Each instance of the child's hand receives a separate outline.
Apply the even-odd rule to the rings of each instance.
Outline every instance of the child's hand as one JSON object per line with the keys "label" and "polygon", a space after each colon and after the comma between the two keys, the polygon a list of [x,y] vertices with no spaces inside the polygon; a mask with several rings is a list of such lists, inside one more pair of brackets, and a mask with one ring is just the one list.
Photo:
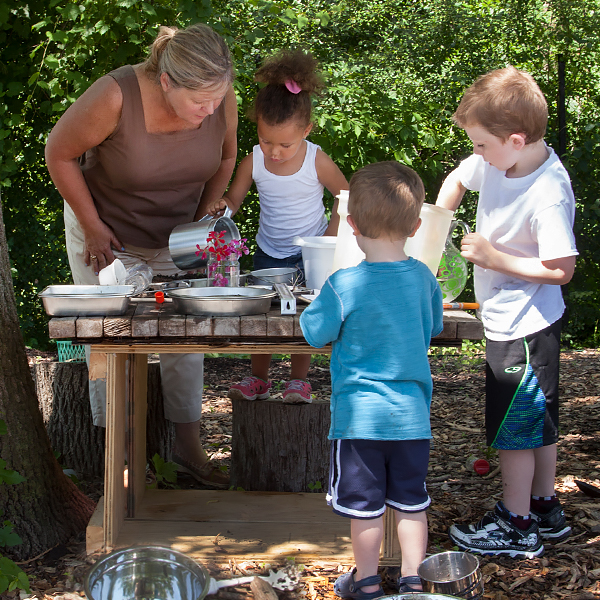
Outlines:
{"label": "child's hand", "polygon": [[494,269],[494,262],[498,252],[487,240],[478,233],[470,233],[463,237],[461,245],[461,255],[471,262],[483,268]]}
{"label": "child's hand", "polygon": [[208,206],[207,213],[212,216],[222,216],[228,207],[228,205],[225,198],[218,199],[214,204]]}

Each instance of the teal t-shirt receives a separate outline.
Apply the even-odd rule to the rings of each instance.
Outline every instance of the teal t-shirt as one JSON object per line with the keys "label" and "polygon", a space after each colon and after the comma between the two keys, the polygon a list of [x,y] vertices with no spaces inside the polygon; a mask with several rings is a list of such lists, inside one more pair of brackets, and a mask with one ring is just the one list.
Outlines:
{"label": "teal t-shirt", "polygon": [[433,386],[427,354],[431,338],[443,331],[442,293],[436,279],[426,265],[410,257],[407,261],[387,263],[369,263],[364,261],[355,267],[338,271],[329,277],[318,296],[301,314],[300,323],[305,339],[316,348],[332,343],[331,370],[332,386],[330,439],[410,440],[431,438],[429,414]]}

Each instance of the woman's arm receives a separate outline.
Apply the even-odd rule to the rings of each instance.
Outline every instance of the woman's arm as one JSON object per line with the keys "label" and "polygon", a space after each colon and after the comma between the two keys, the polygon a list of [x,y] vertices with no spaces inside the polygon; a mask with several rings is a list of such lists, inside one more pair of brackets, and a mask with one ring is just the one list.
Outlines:
{"label": "woman's arm", "polygon": [[318,178],[320,182],[334,197],[334,202],[330,219],[329,224],[324,234],[333,236],[337,235],[339,224],[338,201],[337,197],[341,190],[349,190],[349,185],[345,177],[339,168],[329,156],[318,148],[315,162]]}
{"label": "woman's arm", "polygon": [[117,82],[111,76],[104,76],[93,84],[74,104],[70,106],[50,132],[45,150],[47,168],[56,187],[61,195],[73,210],[82,228],[85,237],[86,249],[84,258],[87,265],[91,255],[97,256],[97,264],[92,266],[98,271],[114,260],[112,247],[123,248],[121,243],[112,231],[100,218],[78,163],[78,158],[88,150],[100,144],[115,130],[120,118],[123,100],[121,90]]}
{"label": "woman's arm", "polygon": [[241,161],[236,170],[235,176],[231,185],[223,197],[218,200],[208,207],[207,212],[212,215],[222,214],[226,207],[231,208],[233,215],[238,211],[246,196],[252,184],[253,152]]}
{"label": "woman's arm", "polygon": [[209,213],[209,207],[213,206],[215,202],[221,198],[226,190],[234,170],[237,154],[237,129],[238,121],[237,102],[234,90],[231,85],[225,97],[226,132],[222,148],[222,157],[220,166],[216,173],[206,182],[194,220],[197,220]]}

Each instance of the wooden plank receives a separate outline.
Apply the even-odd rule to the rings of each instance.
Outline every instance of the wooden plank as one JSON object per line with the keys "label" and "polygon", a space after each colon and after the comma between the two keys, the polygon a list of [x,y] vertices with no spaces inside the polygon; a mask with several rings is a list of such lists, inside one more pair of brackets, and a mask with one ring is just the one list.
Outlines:
{"label": "wooden plank", "polygon": [[483,323],[474,315],[460,311],[462,315],[456,315],[457,329],[457,337],[462,339],[473,340],[482,340],[484,336]]}
{"label": "wooden plank", "polygon": [[267,314],[267,337],[294,337],[294,315]]}
{"label": "wooden plank", "polygon": [[104,530],[104,542],[106,549],[112,549],[115,545],[125,517],[126,503],[124,480],[125,455],[126,403],[126,366],[128,354],[107,354],[107,396],[106,417],[107,421],[105,457],[105,506],[103,526]]}
{"label": "wooden plank", "polygon": [[442,333],[432,339],[441,339],[443,340],[456,339],[457,331],[457,324],[455,319],[451,318],[451,314],[448,318],[444,313],[443,328]]}
{"label": "wooden plank", "polygon": [[240,317],[234,316],[229,316],[225,317],[213,317],[213,335],[216,337],[238,337],[240,334]]}
{"label": "wooden plank", "polygon": [[219,558],[251,558],[255,560],[283,560],[289,555],[304,560],[318,558],[352,562],[349,520],[334,514],[327,504],[324,494],[298,494],[201,490],[148,490],[137,519],[125,521],[117,545],[123,547],[135,544],[151,544],[166,545],[183,552],[196,559]]}
{"label": "wooden plank", "polygon": [[102,549],[104,542],[104,532],[103,528],[104,510],[104,497],[101,497],[98,502],[93,514],[86,529],[86,552],[88,555]]}
{"label": "wooden plank", "polygon": [[76,321],[77,317],[60,317],[56,318],[52,318],[49,322],[48,326],[49,330],[49,337],[55,339],[68,338],[72,338],[76,337]]}
{"label": "wooden plank", "polygon": [[317,350],[298,338],[284,342],[263,343],[257,342],[232,342],[225,340],[223,344],[185,344],[174,342],[165,344],[164,340],[157,343],[115,344],[104,342],[94,344],[94,348],[98,351],[121,353],[150,354],[155,353],[161,354],[170,353],[207,353],[240,354],[258,353],[271,354],[328,354],[332,351],[330,346]]}
{"label": "wooden plank", "polygon": [[240,336],[266,337],[267,333],[267,319],[266,314],[262,314],[258,315],[252,315],[242,316],[240,319]]}
{"label": "wooden plank", "polygon": [[127,517],[135,517],[136,513],[140,506],[144,496],[146,475],[146,436],[148,359],[147,355],[131,355],[128,376],[128,463],[129,471],[127,495],[128,495],[127,512]]}
{"label": "wooden plank", "polygon": [[103,335],[103,325],[104,317],[87,317],[85,318],[78,318],[76,322],[76,335],[80,338],[101,338]]}
{"label": "wooden plank", "polygon": [[106,352],[98,352],[94,346],[91,347],[90,358],[88,366],[88,375],[90,380],[107,380],[107,356]]}
{"label": "wooden plank", "polygon": [[398,566],[401,562],[401,558],[400,547],[398,539],[395,511],[388,508],[384,514],[384,537],[382,541],[380,556],[380,565],[385,566]]}
{"label": "wooden plank", "polygon": [[126,313],[120,316],[112,316],[104,318],[104,335],[107,337],[131,337],[131,322],[136,309],[136,305],[130,305]]}
{"label": "wooden plank", "polygon": [[157,337],[159,328],[158,326],[160,310],[160,306],[155,303],[143,303],[137,303],[135,313],[132,319],[131,326],[131,333],[132,337]]}
{"label": "wooden plank", "polygon": [[303,339],[303,333],[300,324],[300,314],[296,314],[295,316],[294,314],[293,325],[293,333],[294,337],[302,337]]}
{"label": "wooden plank", "polygon": [[194,337],[198,336],[207,337],[212,334],[212,318],[209,316],[196,316],[188,315],[186,318],[185,333],[187,337]]}
{"label": "wooden plank", "polygon": [[165,315],[161,312],[159,316],[158,326],[159,334],[160,336],[169,337],[184,337],[186,333],[186,315]]}

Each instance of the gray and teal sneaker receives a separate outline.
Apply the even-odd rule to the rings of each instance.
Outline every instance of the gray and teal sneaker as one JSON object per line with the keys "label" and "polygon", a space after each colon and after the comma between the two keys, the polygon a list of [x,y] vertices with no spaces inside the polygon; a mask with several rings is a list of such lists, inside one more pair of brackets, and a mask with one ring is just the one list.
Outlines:
{"label": "gray and teal sneaker", "polygon": [[460,549],[484,555],[505,555],[514,558],[525,558],[529,559],[541,556],[544,552],[544,547],[541,540],[538,523],[535,519],[531,519],[531,525],[525,530],[521,530],[511,522],[509,512],[504,506],[502,502],[498,502],[493,512],[488,512],[477,524],[461,525],[452,525],[449,531],[450,538]]}
{"label": "gray and teal sneaker", "polygon": [[567,524],[564,512],[560,503],[557,503],[550,511],[543,513],[531,509],[532,518],[536,520],[538,524],[540,536],[545,540],[556,542],[561,541],[569,537],[571,533],[571,527]]}

